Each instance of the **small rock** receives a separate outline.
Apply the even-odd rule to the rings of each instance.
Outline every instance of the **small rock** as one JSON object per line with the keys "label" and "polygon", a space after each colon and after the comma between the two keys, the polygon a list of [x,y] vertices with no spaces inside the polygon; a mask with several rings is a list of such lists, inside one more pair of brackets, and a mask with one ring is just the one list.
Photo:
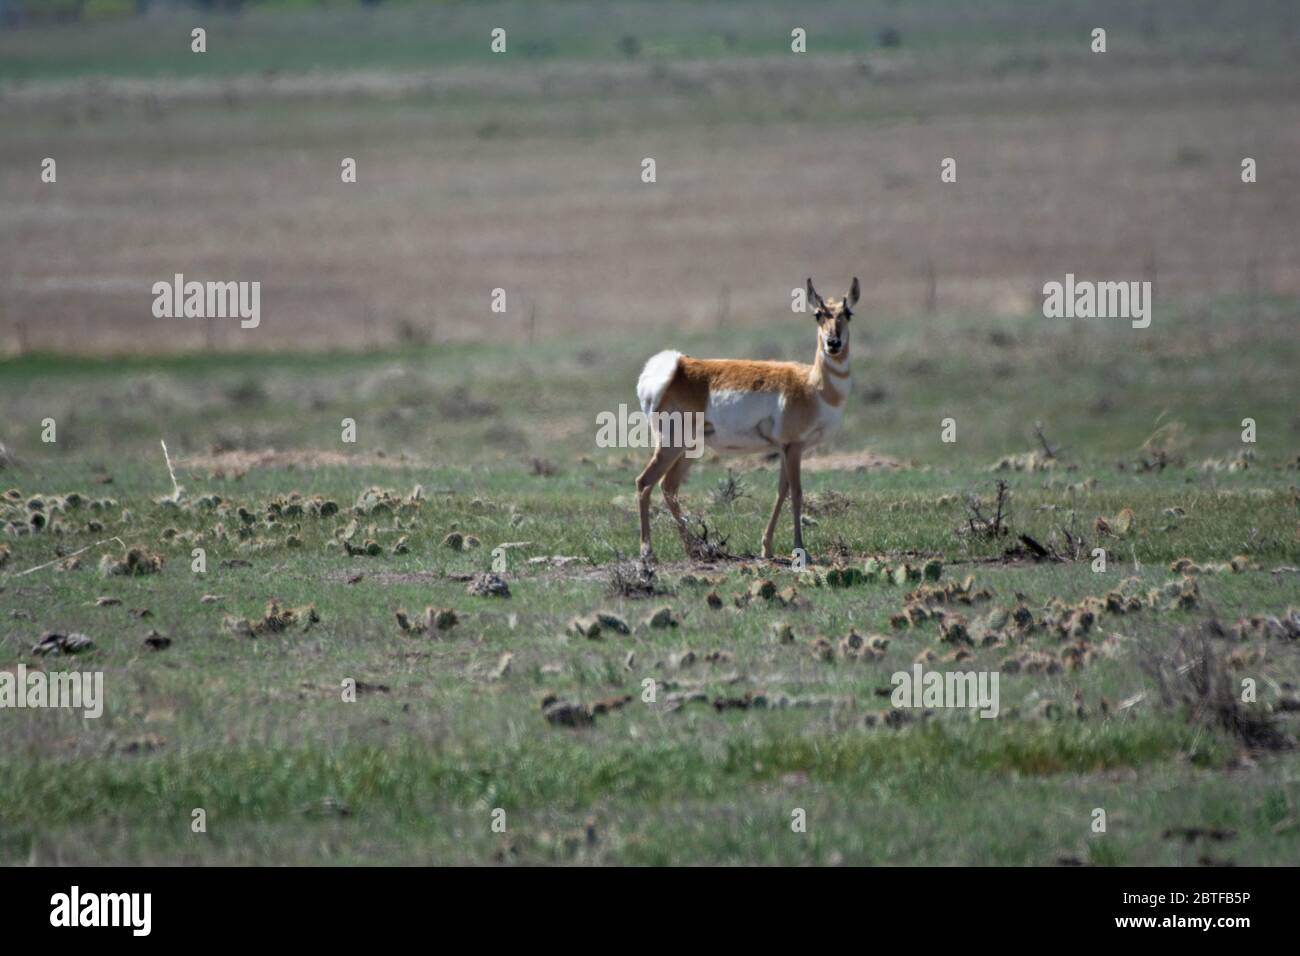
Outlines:
{"label": "small rock", "polygon": [[954,644],[964,644],[969,645],[973,643],[965,619],[959,615],[947,615],[940,623],[940,635],[943,642]]}
{"label": "small rock", "polygon": [[478,596],[510,597],[510,591],[507,582],[497,574],[488,573],[476,575],[467,586],[468,593]]}
{"label": "small rock", "polygon": [[569,632],[579,637],[591,640],[599,639],[601,631],[600,623],[593,617],[579,617],[570,621],[568,628]]}
{"label": "small rock", "polygon": [[83,634],[75,633],[64,634],[56,632],[47,632],[42,635],[37,644],[33,646],[32,651],[36,655],[55,654],[74,654],[95,648],[93,640]]}
{"label": "small rock", "polygon": [[1061,709],[1056,702],[1049,700],[1043,700],[1038,702],[1030,712],[1030,716],[1036,719],[1042,719],[1055,720],[1061,718]]}
{"label": "small rock", "polygon": [[165,650],[171,646],[172,640],[156,631],[152,631],[144,638],[144,644],[152,650],[157,651]]}
{"label": "small rock", "polygon": [[833,588],[847,588],[866,583],[867,578],[863,571],[855,567],[832,567],[826,574],[825,578],[827,585]]}
{"label": "small rock", "polygon": [[692,666],[697,660],[695,653],[689,649],[683,652],[671,654],[669,658],[669,664],[674,669],[683,669]]}
{"label": "small rock", "polygon": [[601,715],[609,713],[615,710],[620,709],[632,700],[632,695],[623,695],[608,698],[595,702],[591,707],[591,711],[593,715]]}
{"label": "small rock", "polygon": [[440,608],[436,609],[431,607],[426,610],[426,616],[427,626],[433,629],[441,631],[449,630],[457,624],[459,619],[455,610],[451,608]]}
{"label": "small rock", "polygon": [[657,609],[651,614],[647,620],[647,624],[651,627],[660,629],[665,628],[677,627],[679,623],[671,607],[664,606]]}
{"label": "small rock", "polygon": [[590,709],[583,705],[555,698],[553,695],[549,695],[542,701],[542,711],[546,720],[553,725],[574,728],[590,726],[594,723],[594,717]]}
{"label": "small rock", "polygon": [[622,634],[630,634],[631,629],[625,620],[617,615],[609,612],[596,612],[596,619],[602,629],[610,630]]}

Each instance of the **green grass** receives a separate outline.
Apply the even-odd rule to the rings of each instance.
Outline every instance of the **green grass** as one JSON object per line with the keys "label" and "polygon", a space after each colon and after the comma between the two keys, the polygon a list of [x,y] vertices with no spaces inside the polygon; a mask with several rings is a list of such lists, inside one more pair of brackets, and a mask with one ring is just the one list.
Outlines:
{"label": "green grass", "polygon": [[[365,355],[303,354],[290,361],[274,354],[102,358],[29,355],[0,359],[0,375],[14,386],[7,405],[9,446],[20,453],[39,453],[49,463],[109,452],[152,455],[158,437],[225,435],[236,447],[297,446],[353,451],[338,442],[338,421],[351,416],[363,427],[356,451],[405,450],[436,465],[441,460],[497,462],[504,458],[593,453],[596,412],[635,402],[634,379],[646,357],[666,345],[700,356],[740,356],[810,360],[810,330],[794,316],[775,324],[672,333],[592,332],[580,341],[550,338],[524,348],[515,316],[505,316],[501,336],[489,350],[476,342],[440,344]],[[855,400],[833,448],[857,450],[866,444],[890,456],[921,459],[929,467],[991,465],[998,457],[1035,448],[1031,424],[1042,420],[1051,438],[1065,444],[1069,464],[1103,470],[1116,484],[1115,461],[1133,457],[1152,432],[1174,420],[1184,426],[1176,450],[1191,464],[1243,450],[1240,421],[1253,417],[1260,437],[1254,451],[1282,467],[1296,447],[1291,387],[1300,347],[1294,336],[1295,304],[1286,300],[1256,302],[1228,298],[1205,304],[1158,310],[1146,334],[1121,322],[946,315],[904,320],[865,312],[854,325]],[[41,444],[39,421],[49,415],[66,424],[56,445]],[[957,419],[957,442],[939,444],[940,421],[947,416]]]}
{"label": "green grass", "polygon": [[[927,648],[947,654],[935,624],[891,628],[911,586],[828,587],[813,575],[745,560],[692,571],[662,513],[654,519],[665,593],[646,602],[609,595],[606,582],[614,557],[637,549],[631,489],[643,452],[593,448],[596,412],[629,400],[639,362],[663,341],[623,336],[353,355],[259,355],[110,360],[25,355],[0,365],[5,445],[16,459],[1,482],[21,493],[4,518],[25,521],[31,496],[83,495],[38,534],[6,534],[0,666],[43,666],[29,649],[45,629],[84,631],[98,646],[79,659],[44,658],[43,667],[104,670],[107,711],[97,722],[63,711],[7,711],[0,746],[0,859],[6,862],[438,862],[775,863],[1194,864],[1203,857],[1279,865],[1296,859],[1296,756],[1261,754],[1242,769],[1237,741],[1161,702],[1142,663],[1169,654],[1177,630],[1296,606],[1298,564],[1293,301],[1257,303],[1229,301],[1158,315],[1150,331],[944,315],[919,327],[866,317],[854,334],[855,399],[831,451],[874,450],[903,460],[898,470],[810,472],[808,545],[819,575],[842,548],[849,562],[941,556],[944,582],[972,575],[993,601],[959,610],[971,618],[1021,600],[1036,612],[1106,592],[1133,575],[1146,590],[1176,579],[1171,560],[1221,561],[1244,554],[1249,571],[1201,575],[1196,607],[1102,616],[1087,639],[1098,653],[1080,670],[1010,674],[1004,661],[1035,650],[1060,657],[1062,640],[1043,631],[938,668],[1002,671],[998,719],[946,711],[898,730],[864,723],[887,710],[890,677]],[[1109,549],[1110,564],[997,562],[1010,541],[963,537],[966,493],[988,496],[999,476],[1012,488],[1011,526],[1061,547],[1065,528]],[[741,554],[755,553],[775,481],[771,464],[739,461],[747,496],[719,506],[708,495],[732,463],[705,459],[687,483],[687,504]],[[1300,681],[1296,644],[1259,638],[1220,645],[1270,709]],[[680,336],[673,344],[699,354],[801,357],[806,329],[797,323]],[[115,535],[166,559],[158,574],[104,578],[96,563],[119,545],[91,546],[78,569],[17,573]],[[257,619],[268,601],[317,607],[320,623],[250,639],[232,634],[225,617]],[[546,693],[586,703],[628,693],[633,701],[581,731],[548,725],[539,706]],[[891,639],[879,660],[816,660],[810,645],[855,631]],[[1057,467],[1035,472],[991,472],[998,458],[1031,450],[1036,419],[1062,448]],[[488,569],[499,543],[529,542],[508,554],[509,599],[469,597],[460,577]],[[454,606],[461,622],[442,638],[402,633],[394,613]],[[565,633],[571,618],[600,608],[623,615],[634,632],[591,641]],[[336,501],[340,514],[266,519],[268,502],[292,491]],[[1163,471],[1134,470],[1144,440],[1163,422],[1184,424]],[[807,599],[799,609],[731,600],[765,574]],[[267,468],[207,454],[210,446],[250,451],[269,447],[343,457],[284,459]],[[423,501],[394,512],[350,512],[369,485],[407,495],[419,483]],[[1191,848],[1161,835],[1171,826],[1226,826],[1235,840]],[[811,705],[716,711],[708,701],[749,691]],[[1202,467],[1241,452],[1239,421],[1255,417],[1260,438],[1244,471]],[[382,554],[349,557],[337,537],[353,517]],[[166,437],[185,490],[177,507],[157,440]],[[1094,522],[1132,509],[1133,531],[1101,538]],[[479,537],[482,547],[456,553],[441,543],[451,529]],[[661,631],[641,622],[666,603],[681,626]],[[389,687],[343,702],[345,678]],[[709,699],[669,709],[674,682]],[[555,554],[580,559],[563,570],[526,562]],[[357,445],[340,442],[341,417],[358,420]],[[941,443],[939,421],[957,417],[958,442]],[[152,629],[174,640],[158,653],[141,643]],[[44,416],[59,422],[55,445],[38,440]],[[1093,808],[1107,810],[1108,833],[1089,831]],[[208,811],[208,833],[189,831],[194,808]],[[192,547],[206,548],[207,573],[191,572]],[[795,808],[808,812],[808,833],[790,832]],[[507,834],[491,830],[493,808],[506,810]],[[1060,720],[1037,716],[1044,700],[1065,711]],[[646,678],[659,682],[655,703],[640,700]],[[531,457],[547,458],[556,473],[534,475]],[[793,644],[773,638],[779,623],[793,627]],[[505,677],[492,676],[504,653],[515,655]],[[788,511],[776,546],[789,548]]]}
{"label": "green grass", "polygon": [[[1294,54],[1277,22],[1275,4],[1185,2],[1166,10],[1141,10],[1119,0],[1091,5],[1085,16],[1069,3],[1007,0],[971,8],[944,0],[901,5],[883,0],[850,3],[845,0],[801,5],[796,15],[780,3],[623,2],[612,4],[585,2],[543,3],[518,1],[488,4],[385,4],[379,9],[297,9],[266,5],[236,17],[192,11],[138,19],[92,18],[77,24],[33,24],[0,33],[0,79],[27,81],[95,76],[225,76],[268,71],[296,73],[314,70],[408,69],[493,63],[508,68],[521,64],[629,60],[628,37],[636,38],[634,60],[650,63],[789,54],[791,28],[807,29],[809,56],[850,53],[923,58],[947,64],[988,62],[1006,70],[1041,69],[1044,62],[1087,56],[1091,28],[1106,23],[1111,55],[1124,61],[1215,60],[1273,68],[1293,62]],[[489,48],[489,32],[498,26],[508,30],[507,56],[494,55]],[[201,24],[209,34],[206,54],[190,53],[190,29]],[[882,48],[880,36],[887,28],[899,31],[901,46]]]}

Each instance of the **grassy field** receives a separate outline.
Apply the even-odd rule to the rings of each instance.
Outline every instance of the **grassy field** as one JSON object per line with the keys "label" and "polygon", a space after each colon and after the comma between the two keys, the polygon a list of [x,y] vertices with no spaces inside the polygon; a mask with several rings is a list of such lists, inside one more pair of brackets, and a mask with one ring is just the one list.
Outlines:
{"label": "grassy field", "polygon": [[[856,395],[842,436],[809,466],[811,572],[753,560],[775,480],[770,463],[737,461],[742,498],[718,497],[728,462],[706,459],[691,476],[686,505],[739,557],[703,564],[686,560],[664,514],[656,514],[660,594],[638,599],[610,592],[618,559],[637,550],[631,488],[643,453],[594,448],[595,411],[625,402],[650,337],[309,358],[9,360],[0,375],[13,435],[6,520],[25,522],[37,497],[50,521],[37,533],[8,535],[0,664],[39,664],[30,649],[44,630],[85,632],[97,643],[74,664],[106,671],[107,711],[97,722],[60,712],[8,711],[0,758],[0,853],[7,862],[597,862],[1288,863],[1297,859],[1297,757],[1252,748],[1158,692],[1150,668],[1175,665],[1178,632],[1286,611],[1300,602],[1294,387],[1296,303],[1273,301],[1157,316],[1151,330],[1073,328],[1038,317],[887,326],[864,316],[855,344]],[[989,721],[947,710],[898,728],[882,725],[891,675],[930,650],[935,668],[1001,671],[1001,715]],[[932,621],[894,625],[916,583],[831,586],[832,570],[875,556],[893,563],[942,559],[941,586],[971,577],[988,598],[945,608],[970,623],[970,648]],[[1251,630],[1211,643],[1232,678],[1258,682],[1257,716],[1282,709],[1300,680],[1296,641]],[[1010,486],[1010,528],[1063,551],[1066,531],[1084,539],[1080,561],[1003,557],[1016,538],[963,536],[968,493],[991,499],[998,478]],[[1101,614],[1086,632],[1062,635],[1061,607],[1118,589],[1134,594],[1195,580],[1189,604]],[[779,326],[683,338],[694,354],[801,354],[809,330],[796,318]],[[633,698],[581,729],[549,724],[540,707],[548,693],[582,706]],[[465,578],[492,569],[494,549],[504,543],[510,598],[469,596]],[[1061,451],[1041,470],[992,470],[1001,459],[1035,450],[1034,420]],[[133,547],[165,560],[157,573],[117,577],[100,569]],[[403,631],[396,612],[421,620],[426,607],[454,609],[459,621],[447,631]],[[632,632],[577,636],[569,622],[602,610],[623,618]],[[1034,628],[980,631],[992,611],[1028,607]],[[250,637],[272,602],[317,613]],[[1206,566],[1242,555],[1241,572],[1172,573],[1170,563],[1184,557]],[[1232,830],[1233,838],[1209,842],[1164,836],[1173,827]],[[873,658],[840,646],[850,632],[889,641]],[[167,438],[184,491],[175,503],[158,438]],[[768,578],[794,599],[734,599]],[[1261,441],[1242,446],[1239,421],[1255,417]],[[38,421],[56,419],[58,443],[40,444]],[[661,606],[678,620],[670,629],[644,623]],[[443,542],[453,531],[481,542],[460,552]],[[189,832],[194,807],[208,811],[208,833]],[[337,424],[354,417],[359,441],[344,445]],[[941,443],[939,421],[957,419],[957,443]],[[17,574],[90,545],[74,562]],[[1107,833],[1089,832],[1094,807],[1108,811]],[[808,811],[807,834],[790,832],[793,809]],[[1091,570],[1094,546],[1110,553],[1106,573]],[[345,678],[373,688],[344,703]],[[207,573],[192,572],[192,547],[206,549]],[[143,643],[155,631],[173,642],[158,652]],[[493,809],[506,810],[507,833],[492,831]],[[657,681],[656,702],[641,701],[644,680]]]}
{"label": "grassy field", "polygon": [[[191,15],[0,30],[0,668],[103,671],[107,698],[99,720],[60,710],[0,709],[0,863],[507,863],[1294,864],[1300,857],[1300,702],[1300,337],[1300,76],[1294,4],[1093,4],[1086,16],[1064,2],[833,2],[800,6],[810,53],[789,54],[790,14],[764,3],[385,4],[383,10],[260,11],[210,20],[208,55],[186,53]],[[686,485],[685,507],[719,550],[711,562],[687,558],[656,496],[654,580],[640,577],[633,483],[647,452],[596,447],[597,415],[632,403],[640,364],[666,346],[700,356],[811,360],[813,323],[790,312],[790,292],[811,273],[826,295],[864,281],[852,334],[854,385],[842,431],[805,464],[807,570],[756,558],[777,478],[771,461],[704,457]],[[151,284],[179,272],[193,279],[262,281],[262,324],[153,318]],[[929,670],[999,673],[999,716],[891,709],[891,676],[920,662]],[[1155,283],[1153,322],[1043,318],[1041,288],[1064,275]],[[58,657],[33,650],[47,632],[86,634],[95,646]],[[509,597],[468,592],[488,572],[507,583]],[[509,28],[509,55],[488,54],[488,30]],[[1110,30],[1104,58],[1086,49],[1094,25]],[[973,523],[995,512],[1001,481],[1005,519],[991,532]],[[358,183],[340,183],[341,158],[358,159]],[[1242,156],[1258,160],[1258,182],[1240,182]],[[958,159],[957,183],[939,182],[942,158]],[[58,159],[57,183],[39,181],[42,158]],[[495,287],[508,291],[507,313],[488,311]],[[639,181],[645,156],[657,159],[657,183]],[[890,581],[850,573],[885,564]],[[789,554],[788,509],[775,544]]]}
{"label": "grassy field", "polygon": [[[492,58],[488,42],[491,29],[503,27],[524,62],[740,57],[787,52],[791,28],[804,27],[815,50],[840,53],[887,47],[940,55],[949,62],[996,61],[1032,47],[1041,58],[1078,51],[1069,34],[1105,25],[1110,36],[1140,56],[1226,57],[1255,64],[1293,63],[1299,21],[1289,5],[1278,0],[1254,0],[1232,5],[1192,0],[1141,9],[1121,0],[1095,0],[1085,8],[1063,1],[992,0],[973,8],[941,0],[905,3],[888,0],[817,3],[798,6],[765,0],[740,5],[724,2],[625,0],[621,2],[508,0],[490,3],[415,2],[389,3],[381,10],[366,10],[350,0],[328,9],[293,10],[272,3],[234,17],[194,10],[165,11],[145,20],[91,18],[81,24],[32,25],[0,35],[0,78],[39,79],[46,77],[232,75],[263,71],[342,70],[373,67],[418,68],[436,64],[482,63]],[[200,59],[189,55],[189,32],[204,25],[210,38],[209,53]],[[896,46],[881,37],[891,29],[897,35]]]}

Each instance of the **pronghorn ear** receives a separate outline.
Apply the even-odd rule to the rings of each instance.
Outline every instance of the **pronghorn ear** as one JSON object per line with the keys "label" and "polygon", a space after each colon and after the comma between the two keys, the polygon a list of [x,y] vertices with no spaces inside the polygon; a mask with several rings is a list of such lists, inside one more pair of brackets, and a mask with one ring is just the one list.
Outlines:
{"label": "pronghorn ear", "polygon": [[860,294],[860,287],[858,278],[854,276],[846,301],[851,306],[856,305],[859,300]]}
{"label": "pronghorn ear", "polygon": [[815,290],[811,278],[808,278],[806,287],[809,304],[814,306],[814,311],[824,310],[826,306],[825,302],[819,294]]}

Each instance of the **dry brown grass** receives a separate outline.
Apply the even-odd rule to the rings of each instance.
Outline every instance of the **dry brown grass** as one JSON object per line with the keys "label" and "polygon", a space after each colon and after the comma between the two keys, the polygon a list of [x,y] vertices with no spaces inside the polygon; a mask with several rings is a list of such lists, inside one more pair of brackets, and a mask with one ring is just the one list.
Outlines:
{"label": "dry brown grass", "polygon": [[[684,327],[769,320],[788,312],[789,293],[811,270],[831,283],[860,271],[866,282],[861,324],[923,319],[930,305],[926,274],[933,267],[937,310],[1016,312],[1037,308],[1042,281],[1065,274],[1141,279],[1154,269],[1160,298],[1252,288],[1259,292],[1300,293],[1296,223],[1300,218],[1300,86],[1295,77],[1226,66],[1106,69],[1068,63],[1043,75],[903,73],[887,82],[862,72],[850,56],[795,69],[785,59],[676,65],[666,78],[644,64],[512,72],[509,90],[481,89],[474,104],[399,89],[411,78],[343,77],[365,96],[303,99],[289,77],[230,98],[226,80],[158,86],[31,86],[0,101],[0,186],[8,206],[0,228],[3,291],[0,348],[135,352],[220,348],[316,350],[519,333],[534,306],[537,335],[619,323]],[[262,280],[262,327],[152,318],[150,285],[177,272],[192,278]],[[482,72],[460,67],[432,79],[453,91],[487,82]],[[507,288],[510,312],[488,331],[490,291]],[[59,183],[44,187],[33,172],[44,154],[59,158]],[[1247,151],[1259,161],[1260,183],[1240,184],[1239,159]],[[639,161],[648,154],[658,160],[658,183],[641,184]],[[359,159],[359,183],[339,183],[342,156]],[[939,162],[958,158],[958,183],[940,184]]]}

